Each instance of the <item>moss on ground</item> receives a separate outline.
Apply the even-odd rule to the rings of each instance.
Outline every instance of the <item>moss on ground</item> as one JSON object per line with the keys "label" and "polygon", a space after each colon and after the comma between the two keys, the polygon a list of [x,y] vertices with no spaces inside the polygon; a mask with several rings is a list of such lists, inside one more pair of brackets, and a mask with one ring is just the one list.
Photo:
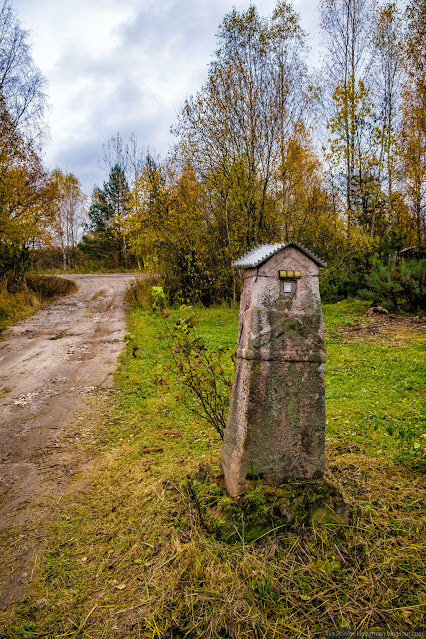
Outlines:
{"label": "moss on ground", "polygon": [[303,524],[347,524],[349,520],[349,507],[344,501],[342,496],[336,488],[326,482],[321,481],[301,482],[289,481],[277,487],[258,481],[252,480],[248,490],[236,498],[230,498],[226,491],[223,475],[219,472],[214,473],[210,468],[201,466],[196,473],[188,477],[188,490],[189,496],[199,513],[202,526],[220,541],[227,543],[250,543],[258,540],[267,535],[282,529],[296,528]]}

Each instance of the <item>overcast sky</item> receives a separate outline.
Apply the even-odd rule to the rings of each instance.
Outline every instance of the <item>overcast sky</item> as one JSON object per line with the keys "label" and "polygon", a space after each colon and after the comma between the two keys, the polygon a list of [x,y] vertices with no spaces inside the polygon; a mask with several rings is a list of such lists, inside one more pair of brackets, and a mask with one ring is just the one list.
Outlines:
{"label": "overcast sky", "polygon": [[[101,186],[107,175],[102,165],[102,144],[119,132],[125,139],[134,131],[140,144],[165,156],[175,139],[169,132],[186,97],[197,92],[207,77],[207,68],[215,47],[215,35],[224,15],[234,6],[241,11],[249,6],[249,0],[106,0],[12,0],[24,28],[31,30],[32,55],[48,82],[48,91],[51,107],[48,117],[51,138],[46,151],[45,163],[51,170],[57,166],[79,178],[86,193],[90,195],[95,184]],[[311,36],[315,54],[315,42],[318,37],[317,0],[294,0],[293,4],[301,19],[301,25]],[[271,15],[276,0],[257,0],[256,5],[261,16]]]}

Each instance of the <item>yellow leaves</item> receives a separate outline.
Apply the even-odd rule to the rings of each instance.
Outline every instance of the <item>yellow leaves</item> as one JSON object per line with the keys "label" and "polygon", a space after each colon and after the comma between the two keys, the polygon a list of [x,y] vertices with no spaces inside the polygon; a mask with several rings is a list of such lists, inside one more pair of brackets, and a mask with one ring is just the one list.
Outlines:
{"label": "yellow leaves", "polygon": [[[426,120],[425,116],[426,102],[426,93],[423,82],[413,81],[406,83],[403,93],[403,125],[400,140],[401,155],[404,167],[406,184],[412,211],[413,221],[418,228],[421,223],[421,210],[424,200],[424,184],[426,177]],[[415,241],[419,242],[417,236]]]}
{"label": "yellow leaves", "polygon": [[347,81],[337,86],[333,95],[333,100],[335,104],[335,116],[330,118],[327,128],[331,135],[329,141],[330,151],[325,157],[336,166],[340,163],[349,160],[353,163],[356,159],[355,150],[355,140],[362,138],[366,131],[362,129],[372,112],[372,103],[369,89],[361,79],[357,80],[351,76]]}
{"label": "yellow leaves", "polygon": [[22,252],[25,247],[32,241],[37,240],[38,244],[48,241],[48,212],[49,192],[47,175],[41,163],[40,159],[31,146],[24,142],[11,124],[9,116],[5,109],[3,101],[0,99],[0,199],[1,203],[0,212],[0,233],[3,247],[9,247],[6,253],[15,253],[14,263],[8,261],[4,264],[0,264],[0,274],[4,274],[9,269],[19,268]]}

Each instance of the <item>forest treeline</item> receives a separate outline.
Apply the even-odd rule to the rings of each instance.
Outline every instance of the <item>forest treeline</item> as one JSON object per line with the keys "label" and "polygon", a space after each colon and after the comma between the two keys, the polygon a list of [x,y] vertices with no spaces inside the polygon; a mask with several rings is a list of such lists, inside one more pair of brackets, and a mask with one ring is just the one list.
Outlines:
{"label": "forest treeline", "polygon": [[[136,135],[125,141],[117,134],[104,148],[109,174],[102,187],[94,188],[85,224],[85,234],[77,249],[74,236],[60,235],[58,220],[66,220],[70,193],[80,185],[59,171],[45,178],[45,188],[54,192],[39,198],[31,219],[39,230],[46,221],[54,244],[60,247],[64,265],[69,251],[80,264],[110,268],[141,268],[162,276],[170,301],[210,303],[238,297],[240,281],[230,267],[233,260],[260,243],[299,241],[329,263],[322,279],[323,292],[331,301],[366,289],[374,297],[393,293],[394,305],[398,305],[398,295],[405,295],[413,309],[421,305],[426,275],[426,263],[421,261],[425,245],[426,169],[426,0],[411,0],[403,13],[396,2],[368,0],[320,0],[322,66],[311,64],[309,41],[290,2],[278,1],[271,17],[261,17],[254,5],[241,12],[234,9],[224,17],[217,34],[217,47],[209,67],[207,79],[196,95],[187,98],[172,129],[177,143],[165,160],[138,147]],[[21,126],[16,126],[3,85],[2,130],[12,124],[20,137],[19,146],[26,143]],[[389,258],[408,246],[407,255],[416,261],[403,263]],[[41,236],[32,234],[32,246],[41,251]],[[32,247],[26,240],[25,251]]]}

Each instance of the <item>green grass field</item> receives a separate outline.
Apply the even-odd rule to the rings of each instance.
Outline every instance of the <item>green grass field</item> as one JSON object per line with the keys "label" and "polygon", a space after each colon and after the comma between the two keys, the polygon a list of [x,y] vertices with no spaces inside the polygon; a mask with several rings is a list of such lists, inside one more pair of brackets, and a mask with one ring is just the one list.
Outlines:
{"label": "green grass field", "polygon": [[[178,638],[269,639],[325,636],[327,630],[413,630],[424,625],[425,578],[424,573],[425,527],[424,506],[425,415],[424,407],[426,335],[408,318],[377,332],[371,330],[382,320],[367,320],[363,302],[344,302],[324,307],[328,352],[326,371],[327,424],[327,479],[339,488],[353,508],[349,525],[294,526],[289,530],[276,530],[254,543],[224,544],[207,532],[188,488],[187,475],[206,463],[217,471],[221,444],[214,430],[175,399],[181,390],[178,377],[166,369],[172,358],[160,316],[136,307],[130,312],[127,345],[116,376],[118,392],[116,406],[97,427],[98,455],[86,487],[77,496],[63,497],[41,573],[34,576],[34,593],[21,604],[5,631],[4,637],[163,639]],[[238,307],[196,309],[196,327],[210,349],[222,346],[227,374],[231,374],[231,356],[237,340]],[[172,311],[171,323],[179,316],[179,311]]]}

